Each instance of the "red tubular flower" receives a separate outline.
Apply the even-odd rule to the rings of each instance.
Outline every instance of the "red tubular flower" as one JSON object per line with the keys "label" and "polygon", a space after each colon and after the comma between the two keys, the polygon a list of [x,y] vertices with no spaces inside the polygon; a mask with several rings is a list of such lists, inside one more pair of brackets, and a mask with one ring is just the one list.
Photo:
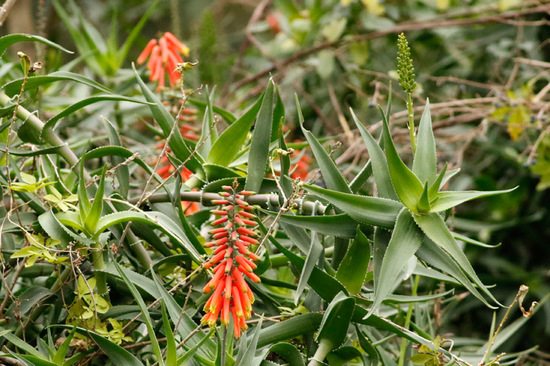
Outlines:
{"label": "red tubular flower", "polygon": [[232,318],[235,337],[239,339],[243,330],[247,329],[246,320],[251,317],[254,297],[245,279],[246,276],[255,282],[259,282],[260,278],[252,272],[257,266],[254,261],[259,260],[258,256],[250,251],[249,246],[259,242],[249,236],[257,236],[253,229],[257,222],[250,220],[255,217],[252,213],[244,212],[243,209],[252,209],[242,198],[253,193],[237,194],[235,186],[222,186],[225,192],[221,192],[225,199],[214,202],[223,206],[219,209],[210,211],[214,215],[222,217],[213,221],[212,226],[225,226],[211,229],[212,240],[204,245],[214,249],[212,256],[202,267],[209,268],[215,265],[214,276],[203,289],[203,293],[208,293],[215,289],[211,296],[204,306],[205,314],[201,322],[214,327],[219,315],[222,324],[227,326]]}
{"label": "red tubular flower", "polygon": [[140,64],[144,63],[149,56],[147,67],[150,71],[150,81],[159,81],[157,91],[159,91],[164,87],[165,73],[169,75],[170,85],[172,88],[176,85],[180,77],[179,71],[176,70],[178,64],[183,63],[182,55],[189,56],[189,48],[181,42],[170,32],[167,32],[159,39],[158,43],[155,39],[150,40],[145,48],[138,58],[136,63]]}

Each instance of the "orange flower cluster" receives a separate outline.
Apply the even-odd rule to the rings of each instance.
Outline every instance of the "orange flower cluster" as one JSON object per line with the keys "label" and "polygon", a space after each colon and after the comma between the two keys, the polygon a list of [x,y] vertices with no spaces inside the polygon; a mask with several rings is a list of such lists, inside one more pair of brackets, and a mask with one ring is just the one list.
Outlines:
{"label": "orange flower cluster", "polygon": [[209,268],[214,266],[212,279],[207,283],[203,290],[204,294],[214,291],[204,307],[206,313],[202,319],[202,323],[214,327],[220,315],[222,325],[228,326],[231,314],[233,321],[235,338],[239,338],[243,330],[247,329],[246,320],[251,317],[252,307],[254,297],[250,288],[245,280],[245,276],[257,283],[261,279],[252,271],[258,266],[253,262],[259,259],[257,255],[249,250],[249,246],[258,244],[255,232],[251,229],[257,224],[253,220],[256,216],[251,213],[252,207],[241,198],[254,193],[249,191],[242,191],[237,195],[235,186],[223,186],[224,192],[219,193],[225,199],[212,201],[215,204],[223,205],[221,209],[210,211],[215,215],[221,217],[212,222],[212,226],[219,226],[210,231],[213,240],[205,244],[206,247],[215,248],[209,261],[204,264],[204,268]]}
{"label": "orange flower cluster", "polygon": [[171,87],[174,87],[180,77],[180,73],[176,70],[178,65],[184,62],[180,55],[189,56],[189,48],[181,42],[170,32],[166,32],[158,41],[155,39],[150,40],[146,47],[137,59],[137,64],[142,64],[149,58],[147,65],[148,70],[150,70],[149,80],[159,82],[157,90],[158,91],[165,86],[165,73],[168,73]]}

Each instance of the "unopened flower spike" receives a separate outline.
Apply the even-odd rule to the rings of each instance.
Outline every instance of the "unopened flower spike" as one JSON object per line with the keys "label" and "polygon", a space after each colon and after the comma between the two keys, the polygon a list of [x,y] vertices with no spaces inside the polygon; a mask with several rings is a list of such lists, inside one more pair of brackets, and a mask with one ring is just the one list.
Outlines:
{"label": "unopened flower spike", "polygon": [[415,130],[413,109],[412,94],[416,86],[414,67],[408,42],[404,34],[402,32],[398,37],[397,73],[398,73],[400,85],[407,95],[407,101],[409,125],[408,125],[413,153],[416,151],[416,145]]}
{"label": "unopened flower spike", "polygon": [[397,67],[397,71],[399,78],[399,83],[403,90],[407,93],[412,93],[416,87],[414,68],[413,64],[409,45],[405,36],[402,32],[398,37],[398,48]]}
{"label": "unopened flower spike", "polygon": [[203,289],[203,293],[212,293],[204,308],[205,314],[201,322],[214,328],[219,317],[223,325],[227,326],[232,318],[235,338],[239,338],[247,327],[246,322],[252,315],[252,304],[255,300],[251,290],[245,279],[249,278],[252,282],[259,282],[260,278],[252,272],[257,266],[254,262],[260,258],[251,251],[251,246],[258,244],[257,235],[254,229],[256,225],[254,213],[245,211],[251,209],[244,197],[255,193],[250,191],[236,192],[238,185],[236,181],[232,186],[222,186],[223,192],[219,192],[225,199],[216,201],[221,207],[217,210],[210,211],[216,218],[211,224],[214,228],[209,232],[212,236],[212,241],[206,243],[205,247],[214,249],[211,258],[203,264],[203,268],[213,268],[213,276]]}

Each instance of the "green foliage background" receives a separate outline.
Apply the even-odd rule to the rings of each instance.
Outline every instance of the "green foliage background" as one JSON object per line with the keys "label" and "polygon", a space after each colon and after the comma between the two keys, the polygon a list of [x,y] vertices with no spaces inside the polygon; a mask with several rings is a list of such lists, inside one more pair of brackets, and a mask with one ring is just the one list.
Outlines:
{"label": "green foliage background", "polygon": [[[371,127],[382,120],[376,105],[387,105],[388,85],[393,81],[392,134],[405,163],[412,164],[407,131],[406,97],[398,88],[395,57],[397,33],[405,32],[410,45],[418,85],[413,94],[417,125],[427,99],[431,105],[439,161],[462,171],[448,186],[449,190],[498,190],[519,186],[513,192],[463,204],[449,212],[448,225],[454,230],[489,244],[503,243],[492,249],[468,245],[466,253],[483,283],[496,286],[491,291],[502,304],[511,304],[521,283],[531,288],[525,304],[550,294],[549,261],[550,224],[548,182],[550,162],[547,112],[550,52],[547,1],[383,1],[383,13],[370,1],[286,0],[264,1],[158,1],[126,55],[118,53],[133,28],[152,6],[141,1],[76,2],[74,7],[59,1],[57,5],[69,13],[68,19],[77,24],[77,8],[106,41],[116,34],[106,51],[82,55],[61,16],[47,0],[40,11],[33,12],[35,30],[29,30],[78,53],[72,55],[39,46],[32,58],[45,64],[37,76],[69,71],[90,79],[88,84],[104,93],[138,99],[146,86],[137,87],[131,65],[150,39],[171,30],[191,48],[190,61],[198,60],[200,65],[185,75],[186,87],[193,89],[209,85],[192,97],[200,101],[198,116],[203,118],[205,101],[240,117],[263,93],[271,74],[285,108],[287,139],[296,148],[304,148],[309,131],[329,149],[345,179],[352,181],[370,156],[362,144],[353,144],[359,137],[349,107],[377,138],[381,130]],[[114,139],[98,116],[108,116],[123,140],[151,166],[158,154],[147,130],[139,121],[151,122],[147,105],[124,103],[103,103],[72,113],[59,121],[56,130],[79,156]],[[472,295],[445,307],[437,333],[487,340],[493,314]],[[78,100],[99,94],[81,84],[45,85],[42,90],[28,86],[22,105],[39,111],[44,121]],[[550,351],[550,303],[546,302],[528,325],[517,329],[499,351],[517,352],[539,344],[541,351]],[[4,55],[0,75],[10,97],[20,90],[21,83],[11,81],[23,77],[13,47]],[[121,299],[137,298],[140,291],[127,291],[122,275],[109,285],[124,290]],[[103,161],[88,163],[88,170],[100,175]],[[294,93],[300,101],[304,122],[301,129]],[[287,281],[293,276],[282,269],[274,280]],[[419,287],[426,291],[435,289],[434,283],[422,280]],[[121,338],[118,324],[110,324],[113,339]],[[95,295],[80,290],[81,307],[90,306],[83,297]],[[349,298],[335,300],[334,307],[347,307]],[[200,226],[207,218],[196,215],[192,221]],[[178,93],[166,92],[164,99],[178,99]],[[156,321],[167,314],[160,310],[153,314]],[[496,319],[501,319],[507,309],[498,309]],[[140,267],[134,255],[129,255],[132,265]],[[74,80],[75,76],[60,75],[61,80]],[[410,294],[408,282],[400,289]],[[222,130],[228,125],[223,120],[217,128]],[[111,275],[123,269],[110,267]],[[365,193],[374,185],[371,180],[365,188]],[[200,242],[186,243],[196,249]],[[162,204],[152,210],[164,212]],[[278,31],[267,19],[277,22]],[[336,141],[342,141],[342,147],[333,146]],[[255,9],[258,18],[251,22]]]}

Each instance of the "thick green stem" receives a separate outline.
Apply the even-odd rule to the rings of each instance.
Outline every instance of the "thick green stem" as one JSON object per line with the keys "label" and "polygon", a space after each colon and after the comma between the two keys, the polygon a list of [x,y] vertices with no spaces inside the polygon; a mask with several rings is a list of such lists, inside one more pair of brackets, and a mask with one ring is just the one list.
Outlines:
{"label": "thick green stem", "polygon": [[[408,340],[403,338],[401,343],[400,352],[400,356],[398,366],[403,366],[405,361],[405,357],[407,348]],[[404,328],[409,329],[411,321],[413,310],[415,305],[411,303],[409,305],[405,320]],[[420,276],[416,275],[415,277],[411,295],[416,297],[417,293]]]}
{"label": "thick green stem", "polygon": [[[72,150],[68,146],[59,136],[49,129],[44,130],[45,123],[35,115],[21,106],[17,110],[17,117],[25,122],[30,127],[39,133],[45,142],[53,146],[61,146],[58,154],[70,165],[72,169],[75,169],[79,160]],[[11,100],[4,92],[0,92],[0,105],[4,107],[10,104]],[[87,180],[91,179],[88,172],[84,171],[85,177]],[[75,173],[79,173],[76,170]]]}
{"label": "thick green stem", "polygon": [[409,125],[408,125],[411,143],[413,154],[415,153],[416,149],[415,127],[414,118],[413,108],[412,95],[411,93],[407,93],[407,103],[408,111]]}
{"label": "thick green stem", "polygon": [[323,363],[323,361],[328,353],[332,350],[332,345],[330,342],[326,341],[321,341],[321,342],[314,355],[310,361],[308,365],[309,366],[321,366]]}

